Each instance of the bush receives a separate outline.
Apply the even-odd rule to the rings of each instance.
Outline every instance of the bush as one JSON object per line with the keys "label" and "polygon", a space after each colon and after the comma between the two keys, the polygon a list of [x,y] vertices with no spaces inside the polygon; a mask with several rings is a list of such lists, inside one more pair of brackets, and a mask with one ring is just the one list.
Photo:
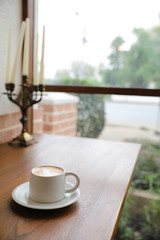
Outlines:
{"label": "bush", "polygon": [[[159,240],[160,238],[160,230],[159,226],[160,216],[160,201],[152,200],[140,207],[136,205],[136,202],[131,202],[131,199],[128,197],[123,210],[119,224],[117,230],[115,238],[115,240]],[[138,207],[139,211],[136,213],[137,212],[133,210],[133,205],[135,205],[134,208]]]}
{"label": "bush", "polygon": [[[98,137],[102,130],[104,126],[105,122],[104,101],[104,97],[103,95],[89,94],[75,94],[79,99],[78,108],[78,112],[77,131],[77,135],[83,137],[95,138]],[[86,86],[101,85],[96,80],[86,79],[72,79],[68,77],[66,77],[59,82],[59,84],[73,85]]]}
{"label": "bush", "polygon": [[[141,197],[141,202],[135,198],[133,198],[132,194],[129,194],[125,202],[123,210],[118,226],[115,238],[115,240],[160,240],[160,230],[159,226],[160,218],[160,200],[151,200],[147,199],[147,201]],[[131,184],[131,188],[136,188],[149,191],[151,193],[156,193],[160,194],[160,154],[159,156],[160,145],[159,143],[151,142],[145,140],[141,141],[142,146],[141,150],[135,170]],[[134,142],[140,142],[135,140]],[[132,142],[133,140],[129,140]]]}
{"label": "bush", "polygon": [[148,190],[152,192],[159,193],[160,195],[160,165],[159,160],[160,162],[159,152],[160,148],[160,144],[158,143],[150,142],[152,143],[146,142],[142,142],[142,146],[138,161],[133,175],[131,186],[135,188],[146,190]]}
{"label": "bush", "polygon": [[98,137],[104,126],[105,120],[104,107],[104,103],[103,96],[99,95],[79,94],[75,95],[79,97],[78,111],[78,115],[77,132],[78,136],[94,138]]}

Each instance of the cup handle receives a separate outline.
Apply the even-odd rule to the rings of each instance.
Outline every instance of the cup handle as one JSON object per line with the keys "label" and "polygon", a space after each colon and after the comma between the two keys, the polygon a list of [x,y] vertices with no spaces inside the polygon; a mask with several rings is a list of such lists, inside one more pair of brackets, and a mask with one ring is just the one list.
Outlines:
{"label": "cup handle", "polygon": [[80,180],[77,174],[73,172],[68,172],[70,171],[66,172],[65,171],[65,176],[71,175],[75,177],[76,178],[76,182],[75,186],[71,187],[73,188],[67,189],[65,191],[65,193],[70,193],[74,191],[79,187],[80,181]]}

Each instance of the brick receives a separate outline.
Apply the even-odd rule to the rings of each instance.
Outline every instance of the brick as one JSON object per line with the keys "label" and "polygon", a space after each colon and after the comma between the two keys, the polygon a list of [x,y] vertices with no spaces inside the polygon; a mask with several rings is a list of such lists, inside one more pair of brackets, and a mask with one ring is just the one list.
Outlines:
{"label": "brick", "polygon": [[50,121],[54,122],[66,120],[67,118],[67,114],[62,114],[58,115],[53,115],[50,117]]}
{"label": "brick", "polygon": [[42,105],[42,108],[44,112],[53,112],[55,110],[55,106],[51,105]]}
{"label": "brick", "polygon": [[77,112],[70,112],[68,113],[67,114],[67,118],[77,118]]}
{"label": "brick", "polygon": [[53,126],[53,130],[54,132],[60,129],[61,128],[60,124],[55,125]]}
{"label": "brick", "polygon": [[61,111],[76,110],[77,108],[77,104],[63,104],[61,105],[55,105],[54,107],[54,111],[57,112]]}
{"label": "brick", "polygon": [[63,111],[64,109],[64,105],[55,105],[54,110],[56,112]]}
{"label": "brick", "polygon": [[34,109],[33,112],[33,117],[34,121],[36,119],[42,119],[43,117],[43,109],[41,108],[37,108],[39,109]]}
{"label": "brick", "polygon": [[71,110],[72,108],[72,104],[66,104],[68,105],[64,105],[64,110]]}
{"label": "brick", "polygon": [[43,120],[44,124],[46,122],[48,122],[48,114],[43,114]]}
{"label": "brick", "polygon": [[51,131],[53,130],[53,126],[52,125],[44,124],[43,125],[43,131],[48,131],[46,132]]}
{"label": "brick", "polygon": [[[6,117],[7,116],[9,115],[3,115],[1,116],[0,117],[0,129],[1,129],[5,128],[5,124],[7,123],[4,122],[8,121]],[[9,124],[7,124],[7,125],[8,125]]]}
{"label": "brick", "polygon": [[60,114],[62,115],[58,115],[56,119],[58,121],[62,121],[67,119],[67,114]]}
{"label": "brick", "polygon": [[[77,104],[63,104],[61,105],[43,105],[37,109],[33,109],[33,126],[34,132],[38,133],[45,132],[54,133],[64,135],[71,135],[75,136],[76,135],[77,123]],[[21,133],[22,126],[20,122],[21,117],[21,113],[20,111],[15,113],[7,114],[0,116],[0,143],[4,142],[9,141]]]}
{"label": "brick", "polygon": [[33,125],[33,132],[36,133],[42,133],[43,131],[43,123],[41,122],[34,122]]}
{"label": "brick", "polygon": [[10,114],[10,126],[14,125],[18,125],[16,124],[20,123],[20,119],[22,118],[22,114],[19,112],[15,113]]}
{"label": "brick", "polygon": [[74,126],[77,125],[77,119],[74,119],[69,121],[70,126]]}
{"label": "brick", "polygon": [[67,125],[69,125],[67,121],[66,121],[64,122],[63,122],[59,124],[60,128],[65,128],[69,126]]}
{"label": "brick", "polygon": [[48,122],[53,122],[58,120],[58,116],[53,115],[49,115],[48,118]]}
{"label": "brick", "polygon": [[18,136],[21,132],[21,127],[18,127],[14,128],[8,129],[2,132],[0,132],[0,144],[7,142],[9,142],[14,138]]}
{"label": "brick", "polygon": [[66,129],[68,130],[64,130],[61,134],[61,136],[63,132],[63,135],[70,135],[71,133],[70,129]]}
{"label": "brick", "polygon": [[75,136],[77,131],[77,128],[70,128],[66,129],[60,129],[57,131],[55,131],[55,134],[62,134],[60,135],[66,134],[70,135]]}
{"label": "brick", "polygon": [[73,110],[77,110],[77,104],[70,104],[70,109]]}
{"label": "brick", "polygon": [[22,124],[20,123],[21,113],[19,112],[15,113],[14,113],[2,115],[0,117],[0,130],[6,128],[19,124]]}

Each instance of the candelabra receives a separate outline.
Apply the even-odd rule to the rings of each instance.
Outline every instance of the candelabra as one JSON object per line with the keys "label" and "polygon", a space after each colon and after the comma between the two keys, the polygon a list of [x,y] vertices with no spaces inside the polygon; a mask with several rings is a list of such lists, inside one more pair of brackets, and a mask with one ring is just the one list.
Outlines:
{"label": "candelabra", "polygon": [[27,112],[28,108],[37,103],[41,101],[42,99],[44,87],[42,84],[36,85],[28,84],[27,82],[27,78],[26,76],[22,76],[22,82],[21,89],[18,95],[14,93],[15,84],[13,83],[8,83],[4,86],[6,86],[7,94],[9,100],[17,105],[20,109],[22,114],[22,119],[21,117],[20,121],[22,124],[22,130],[20,135],[19,135],[10,142],[9,143],[11,146],[14,142],[18,142],[22,146],[28,146],[28,144],[36,142],[36,141],[33,136],[32,136],[28,133],[27,132],[27,123],[28,119],[27,116]]}

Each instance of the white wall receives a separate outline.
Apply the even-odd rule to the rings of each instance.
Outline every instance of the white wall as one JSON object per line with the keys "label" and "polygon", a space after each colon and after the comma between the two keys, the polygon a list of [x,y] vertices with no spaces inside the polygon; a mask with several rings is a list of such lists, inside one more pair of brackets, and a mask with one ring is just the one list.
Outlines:
{"label": "white wall", "polygon": [[[12,43],[11,64],[11,71],[12,73],[12,69],[16,51],[17,47],[17,43],[19,34],[20,27],[22,16],[22,1],[20,0],[0,0],[0,115],[6,114],[7,113],[11,113],[19,111],[19,108],[14,104],[9,101],[6,95],[2,93],[5,92],[5,87],[6,69],[7,55],[8,41],[9,29],[12,29]],[[19,63],[19,68],[17,72],[16,79],[16,91],[20,90],[19,89],[18,84],[19,86],[20,80],[20,65]]]}

